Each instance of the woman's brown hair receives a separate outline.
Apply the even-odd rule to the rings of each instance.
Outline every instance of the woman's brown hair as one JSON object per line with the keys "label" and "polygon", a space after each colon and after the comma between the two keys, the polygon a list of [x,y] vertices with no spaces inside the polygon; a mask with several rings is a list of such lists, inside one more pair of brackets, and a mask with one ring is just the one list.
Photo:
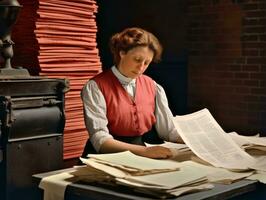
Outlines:
{"label": "woman's brown hair", "polygon": [[115,34],[111,37],[109,45],[110,47],[111,52],[113,55],[114,62],[117,66],[118,65],[120,61],[120,54],[119,56],[120,51],[124,51],[126,53],[130,50],[136,47],[141,46],[146,46],[152,50],[154,54],[152,62],[159,62],[161,58],[162,50],[163,50],[161,45],[158,39],[151,33],[143,29],[136,27],[132,27],[134,28],[128,28],[124,30],[121,32]]}

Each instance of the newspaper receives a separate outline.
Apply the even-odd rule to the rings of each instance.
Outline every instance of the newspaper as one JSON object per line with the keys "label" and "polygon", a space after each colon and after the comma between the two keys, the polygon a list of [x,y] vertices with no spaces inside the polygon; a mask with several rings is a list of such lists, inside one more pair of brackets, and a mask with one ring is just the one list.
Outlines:
{"label": "newspaper", "polygon": [[224,131],[219,125],[216,121],[211,114],[208,109],[205,108],[201,110],[190,114],[179,116],[174,116],[174,124],[176,128],[183,140],[188,146],[198,157],[216,167],[221,167],[234,170],[245,170],[249,169],[251,165],[254,165],[255,159],[238,146]]}

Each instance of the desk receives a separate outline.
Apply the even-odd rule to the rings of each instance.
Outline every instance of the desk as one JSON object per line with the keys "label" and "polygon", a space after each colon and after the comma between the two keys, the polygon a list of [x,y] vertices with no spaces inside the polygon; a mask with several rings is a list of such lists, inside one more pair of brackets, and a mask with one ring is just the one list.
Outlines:
{"label": "desk", "polygon": [[[203,191],[185,195],[175,198],[170,199],[181,200],[224,200],[228,199],[233,200],[266,200],[266,191],[263,191],[264,186],[256,181],[246,180],[242,180],[235,183],[228,185],[219,184],[215,184],[215,188],[211,190]],[[65,194],[65,200],[108,200],[106,199],[114,200],[150,200],[155,198],[138,193],[133,192],[132,189],[122,186],[109,186],[97,184],[87,184],[81,182],[77,182],[67,186]],[[33,179],[37,188],[37,186],[42,178],[62,172],[66,172],[70,169],[66,169],[37,174],[33,175]],[[38,194],[39,198],[41,199],[42,194]],[[42,193],[41,188],[38,192]]]}

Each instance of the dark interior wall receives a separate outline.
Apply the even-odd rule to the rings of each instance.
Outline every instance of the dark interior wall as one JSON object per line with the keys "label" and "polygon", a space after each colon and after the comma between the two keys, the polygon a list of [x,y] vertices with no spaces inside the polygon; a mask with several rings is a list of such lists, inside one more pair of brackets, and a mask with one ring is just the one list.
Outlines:
{"label": "dark interior wall", "polygon": [[127,27],[137,26],[148,30],[155,34],[161,42],[164,48],[166,54],[174,54],[177,58],[183,55],[185,50],[186,24],[186,17],[184,17],[186,12],[186,5],[184,0],[144,0],[96,0],[99,7],[97,16],[98,32],[98,43],[104,68],[109,68],[112,63],[112,59],[109,52],[108,43],[109,39],[113,34],[122,30]]}
{"label": "dark interior wall", "polygon": [[259,133],[266,136],[266,38],[266,2],[259,0],[218,0],[208,1],[188,0],[188,20],[189,22],[187,39],[189,52],[188,77],[188,107],[191,112],[206,107],[208,108],[222,127],[227,131],[236,131],[241,134],[248,135]]}
{"label": "dark interior wall", "polygon": [[113,63],[108,44],[110,38],[114,33],[119,32],[128,27],[141,27],[151,32],[158,37],[164,49],[162,60],[159,64],[151,64],[146,73],[154,79],[158,83],[164,87],[168,98],[170,108],[174,114],[183,114],[187,111],[186,107],[187,97],[187,51],[185,46],[186,28],[187,23],[185,15],[186,11],[186,1],[182,0],[116,0],[98,0],[97,3],[99,7],[97,18],[98,33],[97,38],[98,47],[100,51],[101,60],[103,64],[103,69],[107,69],[111,67]]}

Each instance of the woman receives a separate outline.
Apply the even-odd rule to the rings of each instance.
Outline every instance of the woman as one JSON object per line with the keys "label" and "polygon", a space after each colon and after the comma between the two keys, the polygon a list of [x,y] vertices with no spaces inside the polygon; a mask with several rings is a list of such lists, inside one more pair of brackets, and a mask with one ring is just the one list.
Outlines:
{"label": "woman", "polygon": [[[163,88],[150,78],[143,74],[151,62],[157,62],[161,59],[162,48],[157,38],[151,33],[140,28],[128,28],[114,35],[110,41],[110,48],[113,55],[115,65],[110,69],[103,72],[87,82],[82,91],[82,97],[84,108],[85,123],[90,135],[90,141],[96,152],[103,153],[121,152],[127,150],[138,155],[151,158],[168,158],[172,156],[171,151],[167,148],[158,146],[148,147],[144,145],[144,141],[151,142],[157,142],[161,140],[176,142],[179,136],[172,122],[172,114],[169,108],[166,96]],[[85,150],[85,154],[92,153]]]}

